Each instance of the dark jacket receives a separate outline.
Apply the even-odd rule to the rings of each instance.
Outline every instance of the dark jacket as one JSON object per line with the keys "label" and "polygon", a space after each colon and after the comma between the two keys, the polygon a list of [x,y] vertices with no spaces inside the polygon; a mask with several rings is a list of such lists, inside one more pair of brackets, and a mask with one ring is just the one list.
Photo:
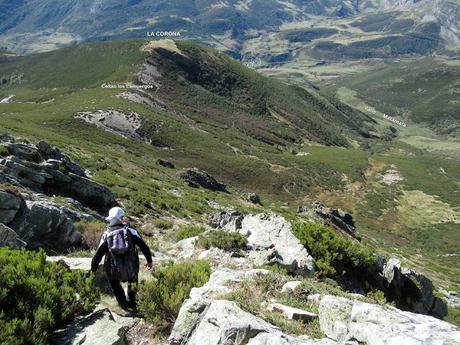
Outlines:
{"label": "dark jacket", "polygon": [[106,257],[104,265],[106,267],[110,267],[109,259],[110,261],[110,255],[106,255],[109,253],[108,248],[107,237],[107,233],[116,230],[120,229],[126,226],[128,226],[132,236],[132,240],[134,245],[140,248],[148,263],[152,263],[152,255],[150,249],[144,241],[138,231],[128,225],[123,224],[119,224],[108,228],[106,232],[102,236],[98,247],[96,253],[93,258],[91,264],[91,271],[96,272],[99,265],[105,254]]}

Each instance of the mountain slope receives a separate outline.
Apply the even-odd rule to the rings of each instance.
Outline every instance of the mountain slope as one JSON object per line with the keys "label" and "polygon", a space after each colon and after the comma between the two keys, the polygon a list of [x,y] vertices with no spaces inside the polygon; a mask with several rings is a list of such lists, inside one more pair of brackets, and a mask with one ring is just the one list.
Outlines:
{"label": "mountain slope", "polygon": [[[441,287],[459,289],[457,257],[448,255],[458,251],[460,162],[437,152],[431,153],[398,140],[401,128],[372,114],[364,115],[365,109],[355,110],[316,90],[307,90],[263,77],[219,52],[186,42],[158,41],[115,42],[87,44],[30,56],[7,56],[0,64],[0,126],[2,131],[33,141],[44,140],[64,148],[66,153],[86,169],[95,181],[108,185],[131,214],[144,217],[163,216],[207,221],[209,214],[227,208],[253,213],[269,210],[279,212],[293,219],[299,217],[298,208],[319,199],[329,205],[351,211],[364,242],[387,255],[397,253],[407,263],[432,277]],[[228,194],[189,187],[181,178],[185,170],[193,167],[203,169],[227,186]],[[263,206],[247,203],[246,194],[255,191],[261,198]],[[176,169],[157,164],[159,158],[171,161]],[[407,131],[418,131],[410,122]]]}
{"label": "mountain slope", "polygon": [[[101,40],[134,37],[146,37],[146,32],[165,31],[180,31],[185,38],[193,38],[219,45],[238,55],[245,41],[272,32],[276,32],[284,26],[289,25],[309,27],[328,26],[331,19],[352,18],[358,15],[366,16],[373,13],[381,14],[390,11],[397,11],[396,21],[407,20],[407,16],[417,24],[427,21],[437,22],[441,28],[441,34],[447,40],[458,43],[458,4],[447,0],[438,0],[434,2],[426,0],[414,3],[382,0],[353,1],[349,0],[297,0],[281,1],[241,0],[161,1],[154,2],[143,0],[130,1],[110,0],[98,0],[68,1],[64,4],[55,0],[27,0],[17,1],[1,0],[0,5],[0,23],[1,46],[5,46],[19,52],[27,52],[52,49],[84,40]],[[397,34],[404,34],[404,27],[399,27]],[[345,30],[344,38],[353,31]],[[385,31],[376,30],[385,35]]]}

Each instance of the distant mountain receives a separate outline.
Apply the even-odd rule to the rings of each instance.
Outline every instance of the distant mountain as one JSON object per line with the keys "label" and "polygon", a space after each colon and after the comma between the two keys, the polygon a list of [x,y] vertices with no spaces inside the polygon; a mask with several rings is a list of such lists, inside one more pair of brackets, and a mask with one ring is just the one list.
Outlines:
{"label": "distant mountain", "polygon": [[[399,23],[391,25],[391,34],[406,36],[408,32],[425,39],[425,31],[419,29],[422,23],[432,22],[428,34],[429,39],[440,36],[453,42],[459,42],[458,26],[460,13],[458,7],[458,1],[444,0],[431,1],[363,0],[290,0],[286,1],[270,0],[206,0],[196,1],[180,0],[172,1],[160,0],[155,2],[144,0],[70,0],[63,2],[55,0],[0,0],[0,45],[20,53],[49,50],[86,40],[104,40],[120,38],[145,37],[148,32],[180,32],[183,38],[196,39],[215,45],[238,56],[244,48],[247,41],[271,32],[283,31],[289,27],[298,28],[327,27],[337,19],[354,19],[358,16],[366,22],[367,15],[372,15],[370,21],[385,22],[374,16],[391,11],[398,11],[391,15],[391,20]],[[337,37],[342,39],[357,33],[345,26],[339,30]],[[414,51],[423,55],[438,48],[438,43]],[[373,27],[372,31],[388,36],[387,22],[384,27]],[[393,44],[406,44],[406,41],[394,43],[394,38],[390,37],[390,42],[377,42],[381,47]],[[317,50],[322,51],[338,47],[321,45]],[[344,57],[353,57],[355,53],[344,53]],[[358,28],[367,33],[369,28],[361,28],[358,24]],[[409,28],[409,20],[414,23]]]}

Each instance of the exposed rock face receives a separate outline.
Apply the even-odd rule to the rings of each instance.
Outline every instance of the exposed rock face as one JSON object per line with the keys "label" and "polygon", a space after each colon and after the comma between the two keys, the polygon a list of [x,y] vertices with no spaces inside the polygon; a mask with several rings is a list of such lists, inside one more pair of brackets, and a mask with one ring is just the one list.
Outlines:
{"label": "exposed rock face", "polygon": [[100,212],[105,212],[111,207],[117,205],[115,197],[107,187],[90,180],[86,176],[84,170],[75,163],[67,156],[63,155],[58,149],[52,147],[47,143],[42,141],[36,145],[15,142],[10,140],[1,144],[6,147],[10,155],[0,160],[0,182],[6,182],[18,186],[29,188],[34,192],[43,193],[49,195],[59,195],[71,197],[81,202],[86,206],[94,209]]}
{"label": "exposed rock face", "polygon": [[209,281],[203,287],[191,289],[190,298],[183,303],[169,339],[170,343],[176,345],[209,345],[240,344],[267,345],[271,344],[302,345],[311,345],[316,344],[331,345],[336,343],[331,340],[310,340],[300,337],[291,337],[283,333],[280,329],[253,315],[244,311],[234,302],[216,299],[223,294],[231,292],[236,283],[259,274],[268,274],[266,270],[255,269],[244,271],[221,269],[212,274]]}
{"label": "exposed rock face", "polygon": [[320,302],[319,315],[321,328],[328,337],[341,343],[348,340],[355,340],[366,345],[419,345],[436,344],[455,345],[460,344],[460,331],[456,326],[429,316],[405,312],[392,307],[370,304],[358,301],[352,301],[344,298],[332,296],[325,296]]}
{"label": "exposed rock face", "polygon": [[29,201],[27,204],[27,212],[24,221],[16,231],[21,238],[28,243],[28,247],[33,249],[41,247],[54,250],[61,251],[79,244],[81,240],[81,235],[76,229],[71,219],[64,212],[63,207],[43,201]]}
{"label": "exposed rock face", "polygon": [[[61,251],[80,245],[81,235],[75,228],[73,222],[83,220],[89,221],[100,217],[86,206],[100,212],[105,212],[108,208],[117,204],[114,196],[107,187],[92,181],[87,178],[84,170],[56,148],[51,147],[48,143],[42,141],[35,145],[17,142],[13,138],[2,136],[0,140],[0,145],[5,148],[7,153],[0,160],[0,183],[4,183],[0,191],[0,223],[5,225],[17,234],[17,242],[13,238],[11,232],[3,232],[8,235],[8,242],[12,247],[21,246],[25,241],[28,247],[33,249],[41,247],[48,250]],[[58,204],[50,197],[54,195],[68,196],[72,198],[64,199],[66,206]]]}
{"label": "exposed rock face", "polygon": [[15,218],[21,206],[21,201],[22,201],[20,197],[10,192],[4,191],[0,191],[0,223],[6,224],[10,224]]}
{"label": "exposed rock face", "polygon": [[191,345],[209,345],[244,344],[295,344],[299,345],[320,344],[328,344],[323,341],[308,340],[298,337],[292,337],[284,334],[280,329],[253,315],[244,311],[234,302],[222,300],[217,300],[210,303],[210,305],[205,309],[198,325],[184,344]]}
{"label": "exposed rock face", "polygon": [[193,169],[188,169],[182,173],[181,172],[180,178],[185,182],[191,187],[198,188],[202,188],[214,191],[218,191],[228,193],[226,185],[219,182],[213,177],[206,172],[195,168],[191,168]]}
{"label": "exposed rock face", "polygon": [[289,272],[304,275],[312,275],[314,272],[314,261],[305,248],[292,232],[291,224],[286,219],[281,216],[264,214],[244,216],[237,212],[222,212],[211,217],[210,222],[210,226],[229,232],[237,232],[246,237],[248,241],[248,245],[250,249],[249,256],[257,265],[278,264],[286,268]]}
{"label": "exposed rock face", "polygon": [[58,331],[53,335],[50,343],[58,345],[98,345],[102,344],[113,345],[126,344],[126,334],[133,325],[139,321],[137,319],[128,317],[122,317],[113,313],[108,309],[100,309],[87,316],[78,320],[64,330]]}
{"label": "exposed rock face", "polygon": [[314,272],[314,260],[297,238],[292,231],[291,225],[283,216],[275,215],[260,214],[244,217],[240,231],[242,235],[247,237],[249,246],[251,246],[254,252],[262,253],[265,257],[268,263],[277,263],[286,268],[290,272],[303,275],[312,275]]}
{"label": "exposed rock face", "polygon": [[268,274],[266,270],[255,269],[246,271],[239,271],[227,269],[224,269],[213,272],[208,282],[200,288],[193,288],[188,299],[183,303],[173,328],[169,339],[172,344],[186,344],[188,339],[195,328],[202,318],[202,314],[214,298],[218,296],[232,291],[232,283],[239,282],[243,280],[259,274]]}
{"label": "exposed rock face", "polygon": [[6,246],[13,249],[18,249],[26,246],[26,242],[25,242],[19,237],[17,233],[4,224],[0,223],[0,247],[2,247]]}
{"label": "exposed rock face", "polygon": [[211,216],[209,221],[209,225],[214,228],[218,228],[228,232],[237,232],[241,229],[242,221],[244,217],[240,212],[234,211],[222,211],[221,213],[215,214]]}
{"label": "exposed rock face", "polygon": [[380,257],[378,263],[377,271],[379,272],[381,279],[381,287],[386,293],[387,299],[396,301],[398,307],[418,313],[433,315],[437,317],[442,317],[447,315],[447,307],[445,302],[440,298],[434,296],[434,286],[430,279],[414,270],[401,267],[401,262],[397,259],[393,258],[387,261],[386,259]]}
{"label": "exposed rock face", "polygon": [[326,206],[320,202],[317,201],[312,204],[312,207],[304,206],[299,207],[299,213],[306,213],[315,218],[319,218],[328,225],[329,225],[344,231],[351,236],[356,237],[356,229],[354,221],[352,215],[339,209],[330,208]]}

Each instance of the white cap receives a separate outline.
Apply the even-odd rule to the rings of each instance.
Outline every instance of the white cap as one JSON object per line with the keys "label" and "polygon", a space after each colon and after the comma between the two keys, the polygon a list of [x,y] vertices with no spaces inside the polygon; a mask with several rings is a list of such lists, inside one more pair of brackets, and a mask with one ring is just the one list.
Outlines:
{"label": "white cap", "polygon": [[105,219],[107,220],[105,221],[110,221],[114,219],[122,220],[123,216],[124,218],[125,213],[123,209],[119,207],[115,207],[111,208],[108,215]]}

